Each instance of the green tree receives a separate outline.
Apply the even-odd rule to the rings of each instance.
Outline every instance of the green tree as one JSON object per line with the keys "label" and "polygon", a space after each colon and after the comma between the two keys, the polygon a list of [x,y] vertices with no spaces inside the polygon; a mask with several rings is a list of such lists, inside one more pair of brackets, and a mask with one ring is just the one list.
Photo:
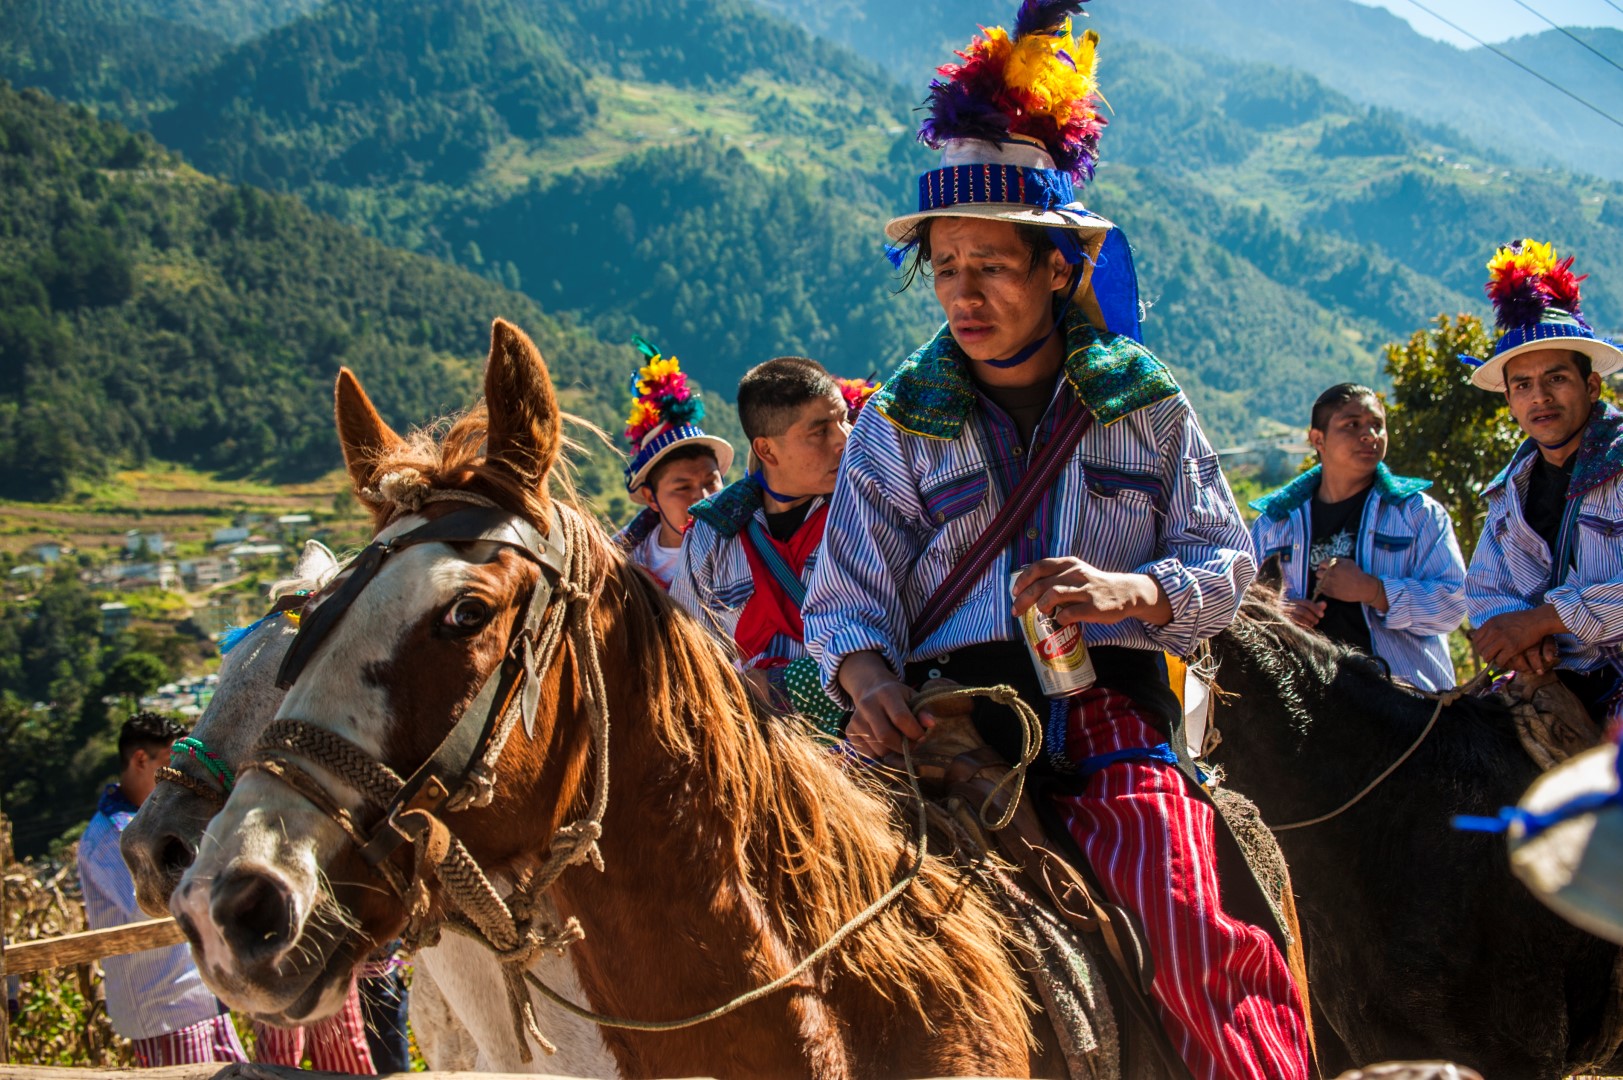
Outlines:
{"label": "green tree", "polygon": [[1397,472],[1429,478],[1435,483],[1430,492],[1451,514],[1462,551],[1468,562],[1474,551],[1486,511],[1481,492],[1508,462],[1524,438],[1510,417],[1503,396],[1478,389],[1470,383],[1471,369],[1457,358],[1462,355],[1488,356],[1494,342],[1478,317],[1463,314],[1454,319],[1440,314],[1431,330],[1419,330],[1405,343],[1385,346],[1385,368],[1394,385],[1389,402],[1389,427],[1394,433],[1386,462]]}
{"label": "green tree", "polygon": [[161,658],[147,652],[131,651],[114,663],[104,676],[102,686],[103,695],[137,699],[151,692],[168,680],[171,671]]}

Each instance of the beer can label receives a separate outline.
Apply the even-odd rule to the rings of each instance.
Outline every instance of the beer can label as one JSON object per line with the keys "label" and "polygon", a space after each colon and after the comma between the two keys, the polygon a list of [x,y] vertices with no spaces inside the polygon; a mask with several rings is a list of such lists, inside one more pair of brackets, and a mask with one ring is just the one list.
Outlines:
{"label": "beer can label", "polygon": [[[1044,693],[1047,697],[1064,697],[1080,693],[1096,683],[1096,673],[1086,646],[1082,625],[1062,625],[1033,606],[1020,619],[1026,643]],[[1014,596],[1014,584],[1022,572],[1017,570],[1010,577],[1011,596]]]}

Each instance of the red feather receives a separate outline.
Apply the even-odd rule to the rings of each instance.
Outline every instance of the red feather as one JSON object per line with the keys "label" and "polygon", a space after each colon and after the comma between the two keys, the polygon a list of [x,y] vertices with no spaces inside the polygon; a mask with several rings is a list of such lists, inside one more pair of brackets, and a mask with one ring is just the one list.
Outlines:
{"label": "red feather", "polygon": [[1549,299],[1552,305],[1575,315],[1580,314],[1580,285],[1589,275],[1574,276],[1572,272],[1574,258],[1570,256],[1544,275],[1542,281],[1542,290]]}

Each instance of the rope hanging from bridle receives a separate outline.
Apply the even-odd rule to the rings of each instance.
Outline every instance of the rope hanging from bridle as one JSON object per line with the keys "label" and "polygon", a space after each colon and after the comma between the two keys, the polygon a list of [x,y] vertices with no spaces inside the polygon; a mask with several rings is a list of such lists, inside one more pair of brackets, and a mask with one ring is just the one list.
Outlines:
{"label": "rope hanging from bridle", "polygon": [[[469,936],[491,948],[501,962],[523,1061],[531,1061],[530,1040],[550,1054],[557,1050],[539,1029],[528,985],[566,1011],[602,1025],[649,1031],[675,1030],[715,1019],[791,985],[879,915],[914,882],[926,856],[926,810],[909,752],[906,767],[920,818],[910,866],[887,891],[785,974],[716,1008],[680,1020],[642,1021],[600,1015],[566,1000],[527,970],[539,954],[562,951],[585,936],[574,917],[560,926],[544,913],[539,899],[568,868],[587,862],[603,870],[599,841],[608,800],[610,724],[606,684],[595,630],[590,534],[582,516],[560,505],[554,513],[560,557],[550,602],[537,625],[520,628],[509,642],[509,656],[522,649],[525,676],[510,690],[479,760],[471,764],[458,791],[437,790],[439,808],[452,813],[491,802],[498,760],[518,721],[530,724],[537,679],[552,666],[568,634],[585,674],[584,692],[594,758],[592,793],[585,815],[554,833],[546,861],[516,884],[505,901],[464,846],[434,810],[399,801],[410,783],[342,736],[296,719],[280,719],[266,729],[255,755],[240,771],[263,771],[293,788],[330,817],[365,854],[385,828],[392,828],[412,844],[414,860],[410,880],[385,858],[373,863],[408,909],[407,947],[415,949],[434,942],[444,927]],[[318,761],[384,818],[369,837],[351,813],[289,755]],[[471,492],[428,492],[400,501],[415,511],[437,501],[457,501],[499,510],[495,504]],[[431,924],[430,874],[443,886],[446,914]],[[396,478],[391,497],[404,495],[412,478]],[[394,548],[385,547],[373,561],[371,573]],[[1010,777],[1018,794],[1023,768]]]}
{"label": "rope hanging from bridle", "polygon": [[1430,735],[1445,709],[1465,697],[1475,694],[1492,679],[1492,671],[1484,670],[1466,684],[1443,693],[1425,695],[1436,700],[1436,705],[1427,723],[1403,754],[1351,798],[1330,812],[1311,819],[1270,827],[1275,834],[1309,827],[1330,821],[1354,807],[1383,783],[1413,756]]}

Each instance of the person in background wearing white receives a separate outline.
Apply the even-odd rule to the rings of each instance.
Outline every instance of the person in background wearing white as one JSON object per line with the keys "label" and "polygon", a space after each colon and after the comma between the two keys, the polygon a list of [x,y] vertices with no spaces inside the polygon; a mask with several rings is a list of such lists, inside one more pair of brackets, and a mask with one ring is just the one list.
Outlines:
{"label": "person in background wearing white", "polygon": [[[114,1031],[132,1040],[137,1063],[143,1068],[213,1062],[245,1062],[247,1058],[227,1012],[203,983],[186,945],[181,944],[103,960],[107,1009]],[[155,786],[158,769],[169,762],[171,745],[187,731],[172,719],[144,711],[123,724],[118,741],[121,768],[119,781],[107,787],[78,847],[77,859],[88,923],[92,930],[142,921],[146,918],[137,905],[133,880],[120,852],[119,836]]]}

